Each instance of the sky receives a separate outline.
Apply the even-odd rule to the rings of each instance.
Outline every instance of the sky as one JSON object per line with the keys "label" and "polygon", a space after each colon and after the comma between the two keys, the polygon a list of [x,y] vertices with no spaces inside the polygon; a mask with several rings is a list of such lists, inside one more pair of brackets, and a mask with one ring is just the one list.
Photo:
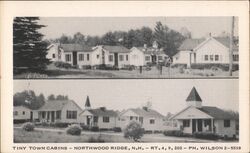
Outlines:
{"label": "sky", "polygon": [[[110,31],[127,31],[131,29],[142,28],[140,27],[146,26],[154,29],[156,22],[159,21],[166,25],[170,28],[179,31],[182,27],[186,27],[192,34],[192,38],[197,38],[206,37],[210,33],[215,36],[223,32],[223,31],[230,32],[231,22],[231,17],[41,17],[39,23],[48,26],[39,31],[44,34],[46,39],[50,39],[59,38],[63,34],[67,35],[72,36],[77,32],[81,32],[83,35],[100,36]],[[235,32],[237,36],[238,30],[238,22],[236,18],[235,27]]]}
{"label": "sky", "polygon": [[154,109],[165,115],[169,112],[174,113],[178,112],[186,107],[186,99],[190,92],[193,86],[196,88],[202,100],[202,106],[215,106],[224,109],[238,111],[239,105],[239,84],[237,79],[159,79],[131,79],[127,80],[120,79],[90,80],[85,80],[14,80],[14,93],[23,91],[24,90],[34,90],[37,96],[42,92],[46,98],[49,94],[59,95],[57,94],[68,95],[69,99],[74,100],[83,109],[88,94],[92,108],[96,108],[104,106],[108,109],[119,110],[142,107],[147,101],[151,101],[153,110]]}

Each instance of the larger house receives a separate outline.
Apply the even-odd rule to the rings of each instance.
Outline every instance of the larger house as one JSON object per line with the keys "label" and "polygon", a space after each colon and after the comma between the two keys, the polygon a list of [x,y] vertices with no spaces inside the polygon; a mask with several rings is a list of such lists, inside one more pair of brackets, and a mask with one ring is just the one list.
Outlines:
{"label": "larger house", "polygon": [[79,120],[79,115],[82,111],[82,109],[72,100],[50,100],[46,102],[38,111],[39,120],[42,122],[50,122],[48,123],[54,122],[73,123],[77,123],[80,119]]}
{"label": "larger house", "polygon": [[144,46],[145,47],[133,47],[129,50],[131,50],[130,57],[130,64],[136,66],[143,66],[149,64],[154,64],[163,63],[168,57],[165,53],[162,48],[159,48],[158,43],[155,41],[154,40],[152,47],[147,47],[146,43]]}
{"label": "larger house", "polygon": [[235,137],[236,135],[236,121],[237,119],[230,113],[219,108],[210,106],[202,106],[202,100],[197,91],[194,86],[186,100],[187,107],[177,113],[173,116],[172,115],[171,119],[177,121],[178,128],[182,130],[185,133],[189,134],[193,134],[196,132],[206,132],[213,133],[226,137]]}
{"label": "larger house", "polygon": [[117,114],[115,111],[106,109],[105,107],[95,108],[97,109],[92,109],[91,106],[90,102],[89,97],[87,97],[85,105],[85,109],[83,111],[80,115],[80,119],[81,118],[79,122],[90,127],[99,127],[99,129],[112,129],[115,127],[117,127]]}
{"label": "larger house", "polygon": [[119,114],[118,122],[119,128],[120,126],[122,130],[123,129],[132,121],[136,121],[140,123],[144,129],[146,131],[150,131],[154,132],[159,131],[163,131],[164,129],[163,122],[164,116],[155,110],[151,109],[147,107],[142,107],[144,108],[134,108],[136,109],[131,108],[124,111]]}
{"label": "larger house", "polygon": [[[183,64],[188,66],[186,67],[189,67],[193,64],[229,64],[229,55],[230,39],[227,37],[213,37],[211,36],[206,39],[202,38],[203,39],[186,39],[179,48],[179,52],[175,55],[173,57],[173,64]],[[238,51],[238,47],[237,43],[233,43],[233,62],[237,64],[239,59]]]}

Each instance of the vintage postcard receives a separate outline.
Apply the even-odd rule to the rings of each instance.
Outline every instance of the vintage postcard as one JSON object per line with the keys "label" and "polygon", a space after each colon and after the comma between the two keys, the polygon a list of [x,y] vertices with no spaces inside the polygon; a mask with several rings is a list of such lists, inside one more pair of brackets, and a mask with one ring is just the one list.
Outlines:
{"label": "vintage postcard", "polygon": [[123,1],[116,2],[106,1],[94,2],[86,1],[62,2],[56,1],[52,2],[44,1],[32,2],[0,2],[1,22],[1,122],[1,152],[146,152],[249,152],[249,6],[247,1],[214,2],[210,1],[175,1],[131,1],[127,2]]}

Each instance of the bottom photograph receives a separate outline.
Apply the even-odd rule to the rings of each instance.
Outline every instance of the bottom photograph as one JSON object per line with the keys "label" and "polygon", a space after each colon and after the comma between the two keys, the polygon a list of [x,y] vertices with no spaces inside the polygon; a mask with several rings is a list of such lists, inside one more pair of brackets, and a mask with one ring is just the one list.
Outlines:
{"label": "bottom photograph", "polygon": [[153,80],[147,79],[138,80],[133,80],[14,80],[13,99],[13,142],[16,143],[152,143],[208,143],[239,142],[239,83],[237,79],[171,79]]}

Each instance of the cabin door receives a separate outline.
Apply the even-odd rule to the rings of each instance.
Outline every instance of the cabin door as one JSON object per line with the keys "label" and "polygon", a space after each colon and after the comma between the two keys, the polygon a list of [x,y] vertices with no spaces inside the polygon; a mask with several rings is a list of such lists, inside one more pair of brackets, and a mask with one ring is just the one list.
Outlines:
{"label": "cabin door", "polygon": [[153,55],[151,56],[152,60],[152,63],[155,64],[156,64],[156,59],[157,61],[156,56],[157,55]]}
{"label": "cabin door", "polygon": [[118,66],[118,53],[114,53],[114,64],[117,68]]}
{"label": "cabin door", "polygon": [[77,52],[74,51],[73,54],[73,65],[77,65]]}
{"label": "cabin door", "polygon": [[91,116],[87,116],[87,125],[90,125],[90,122]]}
{"label": "cabin door", "polygon": [[196,120],[194,119],[192,119],[192,133],[196,132]]}
{"label": "cabin door", "polygon": [[33,113],[34,112],[30,111],[30,121],[33,121]]}
{"label": "cabin door", "polygon": [[200,119],[196,120],[198,121],[198,132],[202,132],[202,120]]}

